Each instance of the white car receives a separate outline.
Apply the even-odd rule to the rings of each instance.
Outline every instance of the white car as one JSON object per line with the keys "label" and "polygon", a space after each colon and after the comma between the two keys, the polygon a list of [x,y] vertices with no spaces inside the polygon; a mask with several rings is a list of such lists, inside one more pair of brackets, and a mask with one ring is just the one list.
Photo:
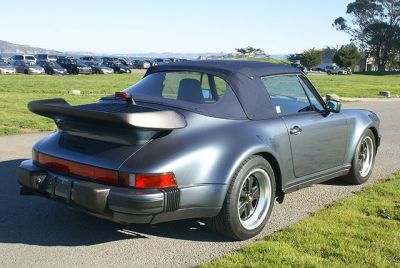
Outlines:
{"label": "white car", "polygon": [[10,58],[10,60],[11,62],[16,61],[23,61],[31,63],[35,63],[34,64],[38,61],[37,60],[33,55],[15,55]]}
{"label": "white car", "polygon": [[14,67],[4,63],[0,63],[0,74],[15,74],[16,72],[16,68],[14,68]]}
{"label": "white car", "polygon": [[339,68],[340,67],[334,66],[326,66],[325,71],[326,71],[328,75],[337,74],[344,75],[348,73],[347,70]]}

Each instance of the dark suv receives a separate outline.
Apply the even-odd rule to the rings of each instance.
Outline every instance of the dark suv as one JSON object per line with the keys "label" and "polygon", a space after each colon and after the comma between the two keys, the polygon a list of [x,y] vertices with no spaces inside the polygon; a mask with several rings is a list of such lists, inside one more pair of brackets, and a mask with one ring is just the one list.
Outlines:
{"label": "dark suv", "polygon": [[59,58],[57,61],[58,64],[67,69],[68,73],[73,74],[92,74],[92,68],[89,66],[88,66],[82,62],[72,58]]}

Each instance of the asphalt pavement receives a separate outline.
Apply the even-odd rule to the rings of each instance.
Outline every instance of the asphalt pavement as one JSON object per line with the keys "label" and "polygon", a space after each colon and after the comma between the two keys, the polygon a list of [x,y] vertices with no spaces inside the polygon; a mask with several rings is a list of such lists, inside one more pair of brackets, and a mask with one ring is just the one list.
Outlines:
{"label": "asphalt pavement", "polygon": [[[64,205],[34,196],[20,196],[15,176],[16,168],[23,159],[30,158],[32,144],[46,134],[42,133],[11,136],[0,137],[0,266],[5,267],[65,267],[69,266],[112,267],[169,267],[192,266],[228,253],[296,222],[308,216],[310,212],[320,209],[337,199],[353,194],[363,186],[348,186],[337,180],[328,181],[287,195],[283,204],[276,203],[269,222],[261,234],[254,239],[242,242],[228,240],[210,231],[201,221],[190,220],[154,225],[132,225],[124,226],[109,222],[72,209]],[[377,112],[381,120],[382,141],[370,182],[383,177],[400,169],[400,144],[399,140],[400,122],[400,100],[378,101],[372,100],[365,102],[345,103],[345,107],[369,109]]]}

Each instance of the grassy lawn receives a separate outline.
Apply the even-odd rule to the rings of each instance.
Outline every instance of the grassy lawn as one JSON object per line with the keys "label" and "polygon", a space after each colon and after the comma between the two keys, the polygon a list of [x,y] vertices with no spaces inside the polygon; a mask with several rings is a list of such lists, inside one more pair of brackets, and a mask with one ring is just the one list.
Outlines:
{"label": "grassy lawn", "polygon": [[243,249],[211,262],[205,264],[200,267],[400,267],[400,172],[384,180],[376,183],[364,189],[355,195],[345,198],[334,203],[322,210],[315,213],[311,216],[288,228],[272,235]]}
{"label": "grassy lawn", "polygon": [[308,77],[323,96],[328,93],[333,93],[345,97],[377,97],[380,90],[381,91],[390,91],[393,96],[400,97],[400,74],[392,74],[383,76],[359,74],[347,75],[317,75],[309,74]]}
{"label": "grassy lawn", "polygon": [[[52,120],[30,113],[27,108],[27,103],[32,100],[59,97],[64,98],[72,104],[80,104],[93,102],[105,95],[110,94],[123,89],[137,82],[144,74],[110,74],[112,75],[66,76],[32,75],[0,75],[0,135],[7,135],[40,130],[42,131],[56,129]],[[68,91],[72,89],[77,89],[81,90],[81,95],[69,95]]]}

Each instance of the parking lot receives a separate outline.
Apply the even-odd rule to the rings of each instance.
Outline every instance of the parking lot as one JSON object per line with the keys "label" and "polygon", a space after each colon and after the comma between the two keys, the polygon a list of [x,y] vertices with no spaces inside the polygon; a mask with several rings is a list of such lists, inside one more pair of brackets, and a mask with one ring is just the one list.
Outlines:
{"label": "parking lot", "polygon": [[[210,231],[200,220],[190,220],[160,224],[155,226],[145,225],[135,225],[123,226],[105,221],[71,209],[63,205],[33,196],[19,196],[19,187],[15,179],[15,171],[20,161],[30,157],[32,144],[46,134],[44,133],[0,137],[0,172],[2,176],[0,183],[0,245],[2,267],[17,266],[53,267],[78,266],[112,266],[147,267],[160,266],[171,267],[195,265],[239,248],[255,240],[240,242],[230,241]],[[284,203],[275,206],[271,220],[256,240],[298,221],[335,200],[354,193],[362,187],[343,185],[340,181],[335,180],[301,190],[287,196]],[[382,144],[379,150],[371,182],[393,172],[400,166],[400,146],[398,142],[398,130],[400,126],[400,114],[395,112],[400,104],[399,100],[383,100],[379,101],[357,102],[343,104],[347,108],[362,108],[374,110],[381,117]]]}

